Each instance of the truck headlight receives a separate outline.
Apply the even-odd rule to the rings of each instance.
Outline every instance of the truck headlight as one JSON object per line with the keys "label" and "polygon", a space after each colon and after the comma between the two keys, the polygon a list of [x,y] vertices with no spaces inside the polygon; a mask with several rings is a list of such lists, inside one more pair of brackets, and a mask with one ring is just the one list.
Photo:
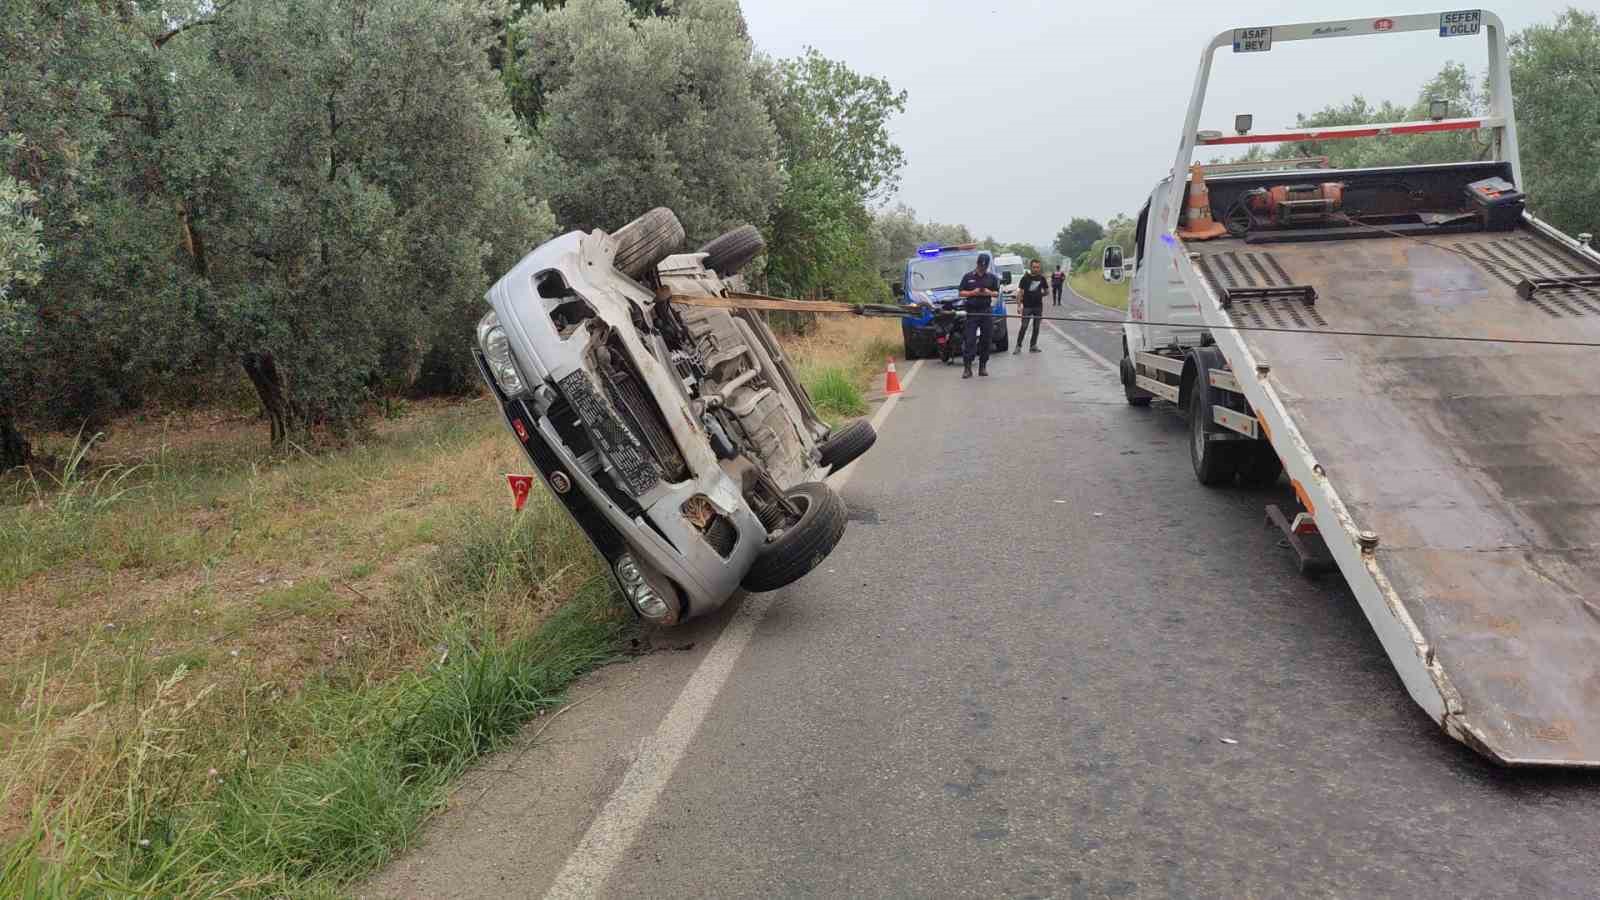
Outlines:
{"label": "truck headlight", "polygon": [[670,606],[647,581],[634,559],[629,555],[625,554],[620,557],[615,566],[615,571],[628,599],[641,616],[652,621],[661,621],[668,618],[672,612]]}
{"label": "truck headlight", "polygon": [[478,341],[494,379],[503,392],[509,396],[515,396],[526,392],[526,383],[516,364],[511,350],[509,337],[498,321],[496,313],[491,311],[481,319],[478,328]]}

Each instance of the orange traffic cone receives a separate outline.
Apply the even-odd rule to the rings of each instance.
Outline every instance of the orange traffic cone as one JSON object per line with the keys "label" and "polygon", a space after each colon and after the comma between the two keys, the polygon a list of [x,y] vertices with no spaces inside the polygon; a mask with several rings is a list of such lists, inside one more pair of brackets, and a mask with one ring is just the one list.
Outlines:
{"label": "orange traffic cone", "polygon": [[888,359],[886,374],[885,391],[886,395],[894,395],[902,393],[902,388],[896,370],[893,358]]}
{"label": "orange traffic cone", "polygon": [[1225,227],[1213,219],[1209,197],[1209,192],[1205,183],[1201,164],[1196,163],[1191,166],[1191,176],[1181,223],[1178,232],[1178,237],[1187,240],[1210,240],[1227,234]]}

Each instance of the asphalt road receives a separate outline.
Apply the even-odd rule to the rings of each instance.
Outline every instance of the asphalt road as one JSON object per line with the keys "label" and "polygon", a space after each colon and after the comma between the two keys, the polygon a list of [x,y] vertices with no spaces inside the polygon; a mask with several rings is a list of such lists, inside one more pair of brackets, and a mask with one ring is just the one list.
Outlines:
{"label": "asphalt road", "polygon": [[[1169,407],[1127,408],[1113,374],[1046,329],[1042,353],[998,358],[990,378],[961,381],[959,369],[925,362],[843,492],[853,514],[845,540],[819,571],[763,601],[745,645],[654,792],[630,798],[639,817],[616,861],[588,872],[573,893],[609,896],[1028,896],[1032,897],[1593,896],[1600,892],[1600,778],[1576,773],[1500,771],[1448,739],[1409,701],[1359,610],[1338,579],[1304,580],[1261,513],[1282,492],[1203,489],[1190,473],[1183,423]],[[599,815],[635,785],[634,770],[660,764],[658,725],[740,613],[653,637],[660,651],[604,672],[575,692],[581,703],[472,777],[415,852],[365,889],[368,896],[540,896],[551,886]],[[1121,349],[1102,325],[1065,325],[1065,330],[1113,362]]]}

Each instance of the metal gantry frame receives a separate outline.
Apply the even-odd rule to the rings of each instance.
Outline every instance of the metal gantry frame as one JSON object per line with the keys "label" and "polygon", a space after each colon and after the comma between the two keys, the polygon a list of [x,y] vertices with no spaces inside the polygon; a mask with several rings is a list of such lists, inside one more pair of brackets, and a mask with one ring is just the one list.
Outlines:
{"label": "metal gantry frame", "polygon": [[1489,103],[1488,115],[1481,117],[1311,129],[1293,129],[1245,137],[1220,137],[1203,140],[1198,131],[1215,52],[1225,46],[1241,52],[1240,39],[1244,33],[1264,34],[1268,49],[1275,43],[1355,37],[1365,37],[1424,31],[1439,32],[1445,17],[1460,14],[1452,12],[1327,21],[1226,30],[1215,35],[1202,52],[1176,159],[1160,208],[1155,211],[1165,234],[1176,232],[1189,170],[1197,146],[1237,143],[1363,137],[1392,134],[1471,129],[1490,129],[1495,159],[1509,163],[1516,183],[1521,186],[1522,176],[1507,55],[1508,36],[1500,16],[1486,10],[1476,10],[1487,38]]}

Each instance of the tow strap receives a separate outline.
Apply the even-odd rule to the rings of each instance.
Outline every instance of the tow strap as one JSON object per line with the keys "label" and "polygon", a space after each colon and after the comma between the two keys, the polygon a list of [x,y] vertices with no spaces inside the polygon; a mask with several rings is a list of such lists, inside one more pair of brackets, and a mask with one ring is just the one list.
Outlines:
{"label": "tow strap", "polygon": [[731,291],[722,296],[670,294],[666,297],[667,301],[675,304],[727,309],[751,309],[811,313],[888,316],[899,317],[907,314],[907,308],[883,304],[858,304],[834,301],[820,301],[785,299],[756,294]]}

